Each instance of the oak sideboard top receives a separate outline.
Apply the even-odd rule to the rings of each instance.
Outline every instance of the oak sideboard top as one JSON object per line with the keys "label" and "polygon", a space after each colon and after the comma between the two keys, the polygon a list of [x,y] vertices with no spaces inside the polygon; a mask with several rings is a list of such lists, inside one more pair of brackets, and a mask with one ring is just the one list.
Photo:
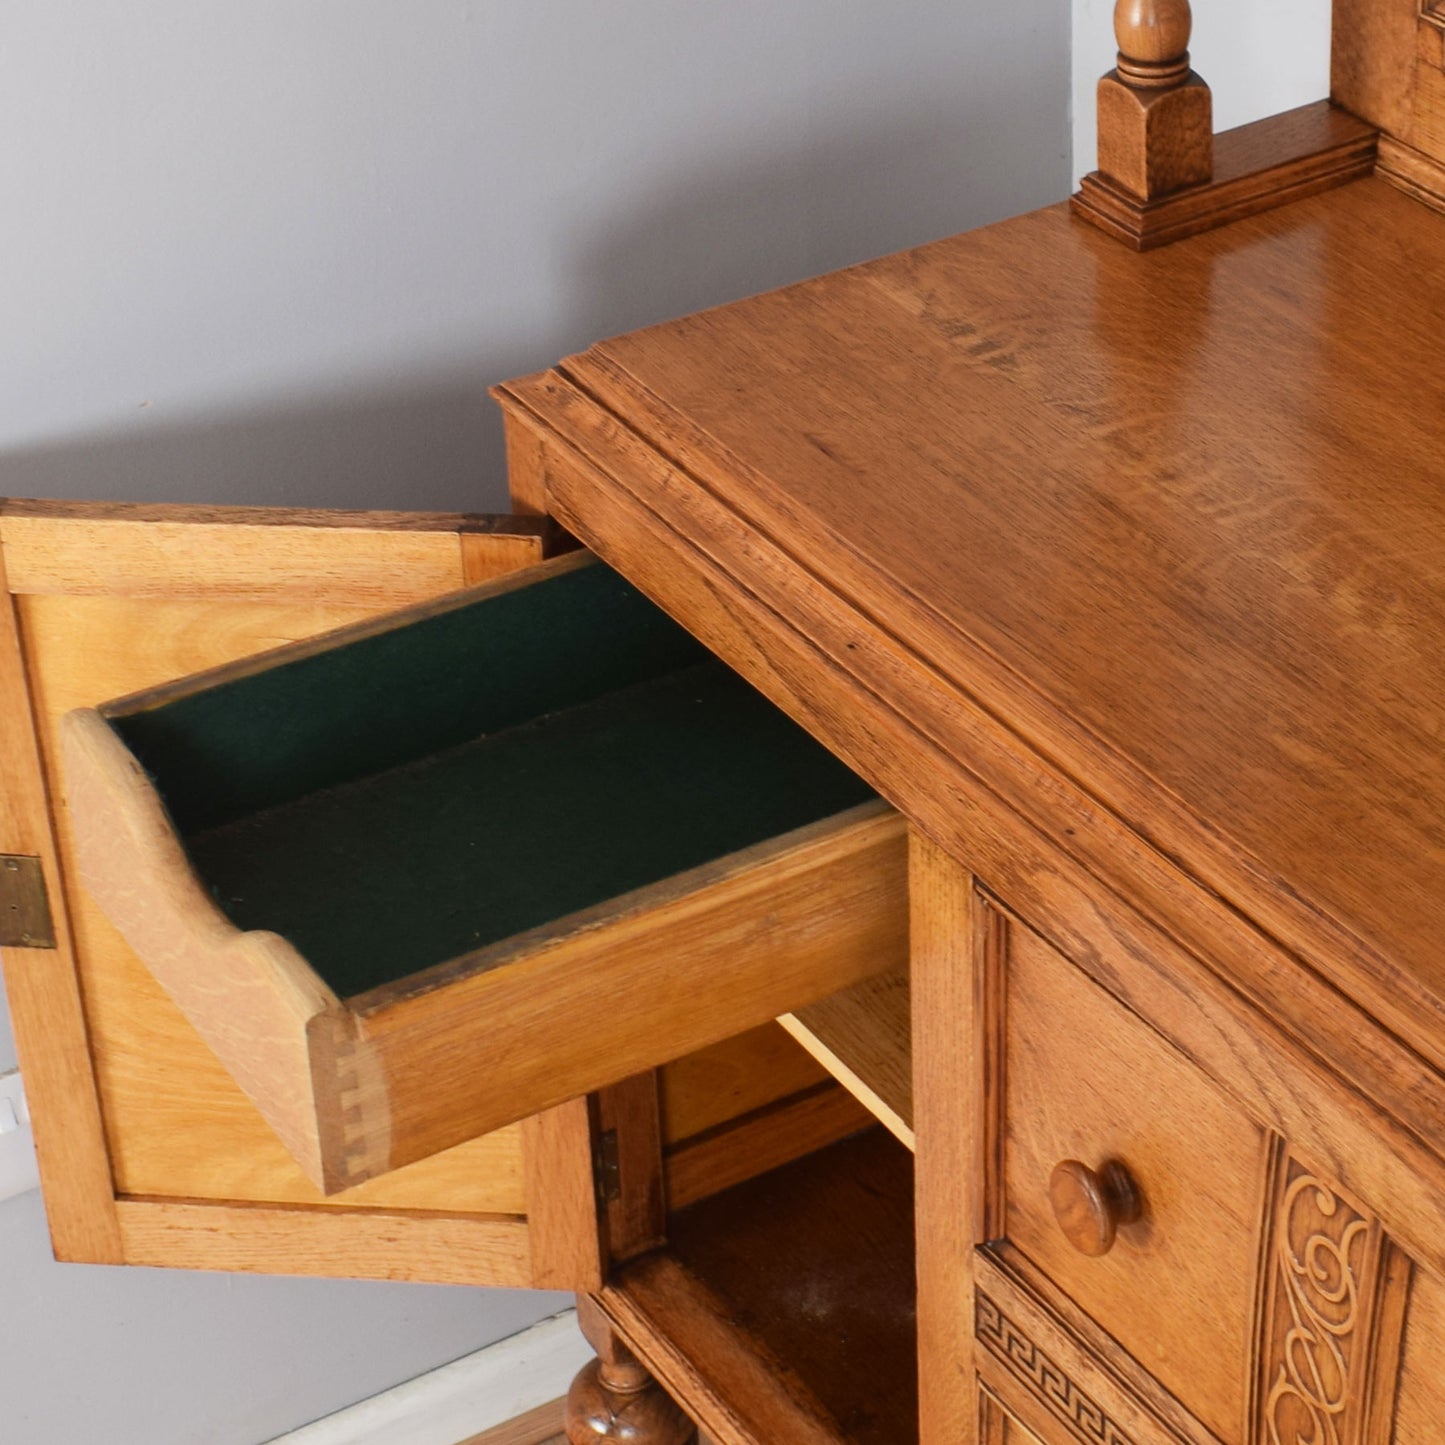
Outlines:
{"label": "oak sideboard top", "polygon": [[[1439,359],[1445,304],[1445,219],[1378,181],[1369,179],[1149,255],[1137,256],[1055,208],[599,345],[538,382],[531,404],[594,458],[642,439],[655,462],[638,502],[779,614],[914,729],[1105,877],[1154,892],[1156,913],[1182,886],[1218,896],[1308,964],[1318,990],[1299,1028],[1327,1058],[1334,988],[1438,1065],[1445,1061],[1445,838],[1440,821],[1445,794],[1445,500],[1438,440],[1445,390]],[[851,755],[894,802],[937,832],[926,756],[873,767]],[[607,553],[609,524],[560,497],[561,512]],[[1247,992],[1299,997],[1261,964]]]}

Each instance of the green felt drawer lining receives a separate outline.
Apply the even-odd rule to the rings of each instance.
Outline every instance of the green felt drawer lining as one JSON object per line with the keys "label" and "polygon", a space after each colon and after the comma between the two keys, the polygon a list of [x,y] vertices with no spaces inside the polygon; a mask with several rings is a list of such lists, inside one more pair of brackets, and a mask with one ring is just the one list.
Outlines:
{"label": "green felt drawer lining", "polygon": [[706,662],[375,777],[330,790],[187,840],[193,858],[232,921],[242,928],[270,928],[289,938],[339,995],[354,995],[838,812],[871,796],[866,786],[720,663]]}
{"label": "green felt drawer lining", "polygon": [[338,996],[353,996],[853,807],[874,795],[847,768],[608,569],[590,566],[319,655],[306,657],[113,722],[156,780],[200,874],[235,925],[287,936]]}
{"label": "green felt drawer lining", "polygon": [[141,711],[109,717],[131,751],[155,780],[180,832],[187,834],[226,823],[303,795],[406,763],[701,660],[709,654],[681,628],[610,568],[590,564],[328,650],[225,682]]}

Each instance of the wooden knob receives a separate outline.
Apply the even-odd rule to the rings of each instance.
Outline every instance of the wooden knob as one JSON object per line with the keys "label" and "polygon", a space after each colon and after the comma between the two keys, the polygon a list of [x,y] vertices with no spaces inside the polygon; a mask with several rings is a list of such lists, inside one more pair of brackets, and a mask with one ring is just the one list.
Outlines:
{"label": "wooden knob", "polygon": [[1119,1227],[1137,1221],[1143,1214],[1142,1195],[1127,1168],[1120,1161],[1109,1161],[1097,1172],[1077,1160],[1069,1159],[1057,1165],[1052,1174],[1049,1188],[1050,1200],[1059,1226],[1070,1243],[1082,1253],[1095,1257],[1104,1255],[1112,1248]]}
{"label": "wooden knob", "polygon": [[1120,73],[1136,84],[1154,86],[1173,84],[1189,72],[1188,48],[1192,31],[1192,16],[1189,0],[1117,0],[1114,13],[1115,34],[1119,49],[1118,66]]}

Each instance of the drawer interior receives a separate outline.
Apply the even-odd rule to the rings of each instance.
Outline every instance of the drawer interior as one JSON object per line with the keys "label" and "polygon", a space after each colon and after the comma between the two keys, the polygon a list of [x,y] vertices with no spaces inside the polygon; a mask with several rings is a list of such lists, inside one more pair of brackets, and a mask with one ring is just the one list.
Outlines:
{"label": "drawer interior", "polygon": [[617,575],[601,565],[579,565],[496,595],[175,696],[124,702],[106,710],[112,725],[154,781],[198,873],[226,916],[241,930],[266,929],[286,936],[338,997],[350,998],[848,809],[873,796],[865,784]]}

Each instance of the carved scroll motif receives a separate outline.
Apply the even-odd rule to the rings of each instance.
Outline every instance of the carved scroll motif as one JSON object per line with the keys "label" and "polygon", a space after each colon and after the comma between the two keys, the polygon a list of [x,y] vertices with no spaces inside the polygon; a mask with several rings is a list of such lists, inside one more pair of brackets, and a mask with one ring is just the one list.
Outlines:
{"label": "carved scroll motif", "polygon": [[1131,1439],[1101,1407],[989,1297],[981,1291],[976,1296],[976,1336],[1084,1445],[1134,1445]]}
{"label": "carved scroll motif", "polygon": [[1376,1433],[1368,1428],[1377,1405],[1375,1383],[1383,1371],[1390,1378],[1398,1367],[1399,1331],[1408,1283],[1408,1266],[1383,1233],[1379,1223],[1348,1202],[1333,1185],[1283,1150],[1278,1155],[1261,1282],[1261,1328],[1255,1445],[1372,1445]]}

